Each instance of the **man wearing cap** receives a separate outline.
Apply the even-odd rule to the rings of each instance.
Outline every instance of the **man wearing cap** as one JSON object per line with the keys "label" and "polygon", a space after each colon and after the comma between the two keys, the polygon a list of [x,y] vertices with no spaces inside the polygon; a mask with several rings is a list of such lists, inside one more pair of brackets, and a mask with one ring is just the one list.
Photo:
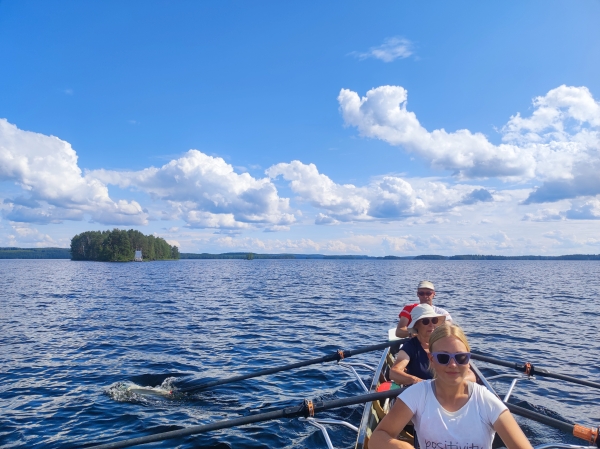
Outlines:
{"label": "man wearing cap", "polygon": [[409,332],[407,328],[411,321],[411,311],[420,304],[428,304],[433,307],[434,310],[437,314],[444,315],[446,322],[452,322],[452,317],[446,310],[432,305],[432,301],[435,296],[435,289],[433,283],[427,280],[424,280],[419,282],[417,290],[417,295],[420,302],[408,305],[403,308],[399,315],[400,320],[397,326],[396,332],[396,336],[400,338],[405,338],[409,336]]}

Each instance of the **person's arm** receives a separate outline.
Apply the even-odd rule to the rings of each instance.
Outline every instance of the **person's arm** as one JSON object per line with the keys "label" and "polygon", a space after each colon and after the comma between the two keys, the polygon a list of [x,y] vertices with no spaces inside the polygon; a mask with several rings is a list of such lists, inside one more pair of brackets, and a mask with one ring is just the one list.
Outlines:
{"label": "person's arm", "polygon": [[404,338],[409,337],[410,334],[407,328],[408,323],[408,319],[405,317],[401,317],[396,329],[395,335],[399,338]]}
{"label": "person's arm", "polygon": [[532,446],[514,418],[508,410],[506,410],[500,414],[493,427],[500,437],[508,449],[532,449]]}
{"label": "person's arm", "polygon": [[408,449],[415,449],[412,445],[406,442],[398,440],[396,438],[412,418],[414,413],[411,410],[401,399],[397,399],[390,411],[379,424],[369,440],[369,449],[391,449],[395,448]]}
{"label": "person's arm", "polygon": [[396,357],[396,360],[390,371],[390,379],[396,383],[402,385],[411,385],[422,381],[423,380],[415,376],[409,374],[405,372],[406,367],[410,360],[410,358],[406,352],[402,350],[400,350]]}

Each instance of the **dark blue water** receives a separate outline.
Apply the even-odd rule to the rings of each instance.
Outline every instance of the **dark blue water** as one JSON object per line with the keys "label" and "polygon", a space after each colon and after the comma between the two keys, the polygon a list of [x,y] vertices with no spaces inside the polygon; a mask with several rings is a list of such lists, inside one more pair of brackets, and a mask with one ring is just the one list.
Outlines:
{"label": "dark blue water", "polygon": [[[600,381],[600,263],[583,261],[414,261],[216,260],[118,264],[43,260],[0,260],[0,447],[71,447],[137,437],[300,403],[305,398],[330,399],[362,394],[351,373],[331,363],[246,381],[178,400],[122,392],[129,385],[158,386],[183,385],[194,379],[215,379],[322,355],[384,341],[403,304],[416,301],[415,286],[420,279],[432,279],[438,290],[435,303],[448,309],[466,331],[473,347],[499,358],[534,362],[549,369],[590,380]],[[319,430],[295,418],[153,444],[149,447],[179,447],[326,448]],[[513,401],[533,404],[552,416],[590,426],[600,425],[600,391],[552,380],[543,379],[519,383]],[[580,442],[572,437],[526,420],[518,419],[533,443]],[[332,428],[330,434],[337,448],[352,448],[356,437],[350,429]],[[363,409],[353,406],[320,415],[347,420],[357,426]],[[354,358],[375,366],[379,352]],[[506,370],[479,364],[489,376]],[[501,395],[507,390],[509,379],[494,383]]]}

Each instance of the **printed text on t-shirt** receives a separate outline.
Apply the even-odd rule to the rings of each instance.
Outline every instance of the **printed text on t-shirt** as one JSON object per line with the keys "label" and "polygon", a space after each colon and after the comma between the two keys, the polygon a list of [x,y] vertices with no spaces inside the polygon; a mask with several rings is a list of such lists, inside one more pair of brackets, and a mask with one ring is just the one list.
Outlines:
{"label": "printed text on t-shirt", "polygon": [[467,443],[463,445],[446,441],[444,442],[440,442],[425,440],[425,449],[480,449],[479,445],[472,443]]}

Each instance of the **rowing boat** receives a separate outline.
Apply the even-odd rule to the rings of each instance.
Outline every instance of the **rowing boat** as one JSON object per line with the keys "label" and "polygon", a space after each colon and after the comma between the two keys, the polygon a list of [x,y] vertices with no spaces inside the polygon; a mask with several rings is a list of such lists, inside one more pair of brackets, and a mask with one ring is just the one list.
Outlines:
{"label": "rowing boat", "polygon": [[[358,432],[355,449],[368,449],[368,443],[372,433],[383,418],[388,412],[393,402],[390,398],[383,401],[368,402],[365,405]],[[382,386],[388,387],[390,380],[389,374],[394,362],[394,358],[400,347],[391,347],[383,351],[382,355],[373,377],[369,392],[373,393],[381,390]],[[414,435],[409,429],[405,429],[401,435],[401,439],[408,442],[414,446],[416,442]]]}
{"label": "rowing boat", "polygon": [[[508,402],[518,380],[533,380],[531,364],[520,365],[503,362],[496,359],[473,353],[470,363],[471,370],[475,373],[478,383],[486,387],[489,391],[502,400],[513,414],[517,414],[541,423],[560,429],[577,437],[588,441],[589,446],[558,443],[545,444],[537,446],[533,449],[593,449],[600,446],[599,429],[589,429],[583,426],[568,424],[525,409]],[[395,400],[396,396],[365,403],[360,425],[357,429],[357,437],[355,449],[368,449],[369,439],[379,423],[389,411]],[[395,385],[390,380],[390,371],[395,361],[395,357],[401,346],[401,345],[388,347],[384,350],[374,374],[368,393],[377,393],[389,390],[391,385]],[[517,374],[503,373],[486,378],[476,365],[473,358],[481,361],[493,363],[523,371],[525,366],[525,374]],[[500,397],[489,381],[501,378],[512,378],[512,382],[504,397]],[[401,433],[397,438],[410,444],[419,449],[418,439],[413,428],[410,424]],[[587,381],[578,380],[567,376],[547,373],[547,370],[538,369],[545,376],[550,375],[554,377],[589,385],[598,388],[598,386]],[[497,449],[506,446],[496,433],[492,446],[493,449]],[[394,338],[392,329],[390,331],[390,340]],[[333,449],[332,445],[328,442],[328,448]],[[395,386],[397,388],[408,388]]]}
{"label": "rowing boat", "polygon": [[[396,355],[402,346],[400,341],[398,344],[385,348],[376,369],[373,369],[364,364],[358,363],[337,362],[343,367],[351,369],[366,393],[374,393],[386,391],[392,389],[402,389],[406,387],[396,385],[390,379],[390,371],[394,363]],[[307,421],[319,428],[322,432],[329,449],[334,447],[325,428],[322,424],[340,424],[355,430],[357,434],[355,449],[368,449],[368,443],[372,433],[383,418],[389,411],[394,402],[394,398],[388,398],[365,403],[359,428],[357,428],[346,422],[328,419],[326,420],[310,418]],[[418,443],[412,426],[407,426],[398,437],[398,439],[409,443],[418,449]],[[356,366],[370,368],[373,372],[373,378],[370,387],[367,388],[354,368]],[[389,329],[388,340],[399,340],[395,335],[395,329]]]}
{"label": "rowing boat", "polygon": [[[328,401],[313,401],[306,398],[301,405],[288,407],[171,431],[97,445],[93,449],[114,449],[155,442],[284,418],[300,418],[319,428],[322,432],[329,449],[334,449],[324,424],[343,425],[358,433],[355,449],[368,449],[370,437],[381,420],[389,411],[395,399],[403,389],[390,381],[389,374],[394,362],[394,356],[408,339],[396,341],[394,330],[390,330],[388,341],[350,350],[340,350],[328,355],[285,365],[213,381],[198,383],[185,388],[178,389],[178,394],[173,395],[170,388],[166,397],[175,398],[180,395],[204,390],[208,388],[312,365],[335,361],[342,367],[351,370],[366,394]],[[518,363],[501,360],[471,350],[471,368],[477,376],[478,382],[498,397],[489,380],[512,376],[512,382],[506,394],[502,400],[512,413],[558,429],[588,442],[591,446],[581,446],[558,443],[537,446],[533,449],[589,449],[600,448],[600,429],[570,423],[509,403],[508,400],[516,384],[519,379],[533,379],[535,375],[557,379],[594,388],[600,389],[600,383],[557,373],[535,366],[531,363]],[[354,405],[365,404],[359,429],[350,423],[334,419],[316,418],[317,413]],[[519,374],[501,374],[485,378],[472,360],[480,361],[510,368],[519,372]],[[363,363],[348,362],[346,358],[378,350],[385,350],[378,365],[375,369]],[[418,440],[412,428],[407,426],[398,437],[418,448]],[[367,387],[355,368],[370,369],[374,374],[370,388]],[[123,385],[127,394],[138,394],[138,390],[145,390],[144,387]],[[504,444],[498,437],[492,447],[497,448]]]}
{"label": "rowing boat", "polygon": [[[561,443],[540,444],[533,449],[593,449],[600,448],[600,429],[566,422],[516,405],[508,402],[518,380],[533,380],[536,376],[554,378],[594,388],[600,388],[600,383],[552,372],[529,363],[519,363],[504,361],[471,350],[470,368],[476,374],[477,382],[502,400],[512,414],[521,416],[555,428],[586,441],[589,445],[577,445]],[[379,423],[388,413],[396,398],[405,387],[395,385],[390,379],[390,372],[395,360],[395,356],[401,347],[402,340],[385,348],[376,369],[361,363],[350,363],[338,360],[339,365],[352,370],[357,380],[367,395],[355,397],[364,399],[351,404],[365,403],[359,428],[349,423],[333,419],[320,419],[312,417],[302,418],[319,428],[322,432],[329,449],[335,449],[323,424],[343,425],[357,432],[356,449],[368,449],[371,436]],[[520,373],[503,373],[486,378],[475,364],[474,360],[506,367],[519,371]],[[512,378],[511,385],[502,399],[488,381],[500,378]],[[412,426],[408,425],[397,438],[410,444],[419,449],[418,439]],[[374,372],[371,384],[368,389],[353,366],[367,368]],[[506,446],[496,433],[491,449],[496,449]],[[397,340],[394,329],[389,330],[389,340]]]}
{"label": "rowing boat", "polygon": [[[365,405],[358,432],[355,449],[368,449],[368,443],[373,431],[389,411],[394,402],[394,398],[365,403]],[[395,356],[402,345],[390,347],[384,350],[374,374],[369,393],[373,393],[387,390],[395,386],[390,379],[390,372],[395,360]],[[400,440],[408,442],[417,449],[419,448],[418,442],[413,427],[409,424],[397,438]],[[499,396],[494,389],[472,360],[470,366],[476,375],[479,384],[483,385],[495,395]],[[497,435],[492,448],[497,448],[505,445]],[[392,335],[390,329],[390,339]]]}
{"label": "rowing boat", "polygon": [[[387,398],[366,403],[363,412],[360,424],[357,429],[357,437],[355,449],[368,449],[369,439],[379,423],[388,413],[396,398]],[[395,346],[391,346],[385,349],[375,370],[370,387],[367,390],[357,374],[357,379],[360,381],[367,393],[374,393],[396,388],[402,389],[407,387],[398,386],[390,380],[390,372],[395,360],[395,356],[402,346],[400,344]],[[419,448],[418,442],[413,427],[409,424],[400,434],[397,438],[401,440],[409,443],[417,449]],[[498,396],[495,390],[477,367],[472,360],[470,366],[476,375],[479,384],[483,385],[495,395]],[[494,441],[493,448],[500,447],[504,445],[498,436]],[[329,448],[333,447],[325,430],[319,426],[323,432]],[[390,340],[396,339],[392,329],[389,334]],[[336,424],[332,420],[328,420],[330,424]],[[508,399],[509,393],[504,400]],[[342,424],[342,422],[337,422],[337,424]]]}

